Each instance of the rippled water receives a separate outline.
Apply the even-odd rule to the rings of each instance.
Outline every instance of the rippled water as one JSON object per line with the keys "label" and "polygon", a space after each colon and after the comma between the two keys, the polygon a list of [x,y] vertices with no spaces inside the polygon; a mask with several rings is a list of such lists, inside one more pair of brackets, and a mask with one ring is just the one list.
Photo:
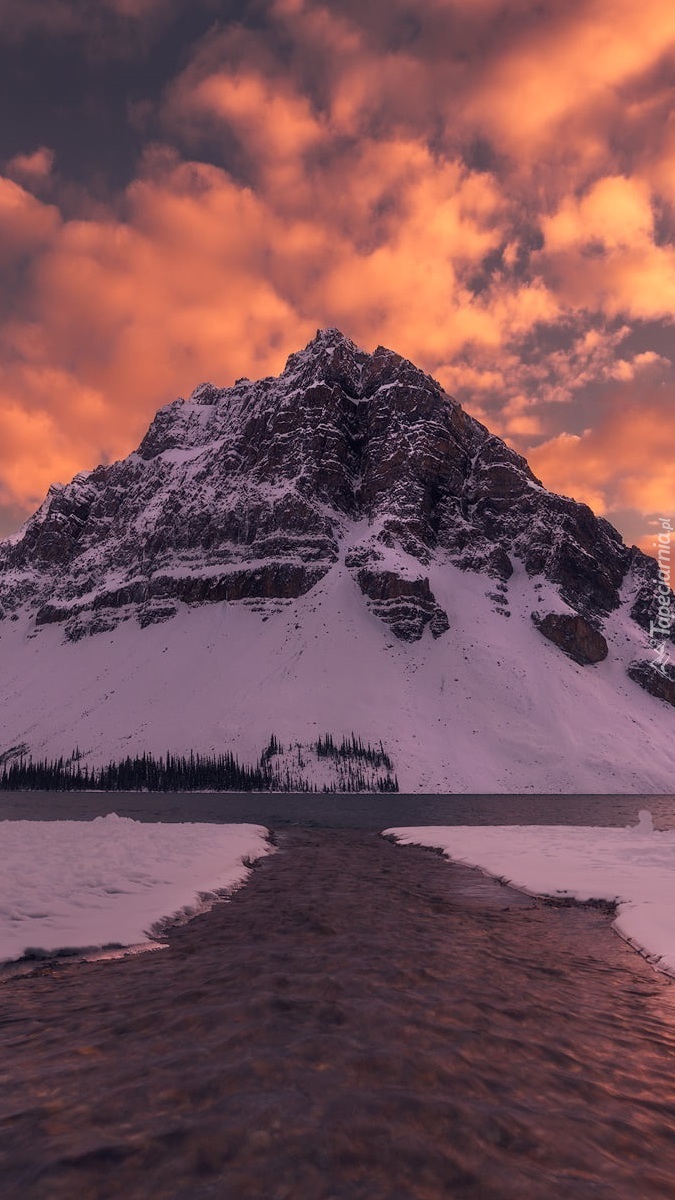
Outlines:
{"label": "rippled water", "polygon": [[656,828],[675,829],[675,796],[419,796],[317,796],[264,794],[6,793],[0,796],[0,818],[87,820],[112,811],[146,821],[255,822],[279,830],[280,852],[264,862],[230,903],[171,934],[171,950],[118,963],[45,967],[0,986],[0,1195],[6,1200],[221,1200],[443,1200],[455,1196],[480,1200],[673,1200],[675,1196],[675,990],[613,934],[603,911],[551,906],[417,847],[393,846],[371,832],[389,826],[435,824],[635,825],[641,808],[652,811]]}
{"label": "rippled water", "polygon": [[321,828],[350,828],[373,829],[406,825],[501,824],[554,824],[614,826],[636,824],[639,810],[649,808],[659,829],[675,829],[675,796],[575,795],[317,795],[237,793],[94,793],[25,792],[0,794],[0,819],[88,819],[111,812],[145,821],[251,822],[277,828],[293,825]]}
{"label": "rippled water", "polygon": [[0,1026],[0,1172],[2,1200],[425,1200],[672,1200],[675,1190],[675,990],[612,934],[600,910],[556,907],[517,893],[419,847],[398,847],[368,831],[288,829],[279,835],[279,852],[266,859],[230,903],[173,932],[169,951],[121,963],[67,968],[6,984]]}

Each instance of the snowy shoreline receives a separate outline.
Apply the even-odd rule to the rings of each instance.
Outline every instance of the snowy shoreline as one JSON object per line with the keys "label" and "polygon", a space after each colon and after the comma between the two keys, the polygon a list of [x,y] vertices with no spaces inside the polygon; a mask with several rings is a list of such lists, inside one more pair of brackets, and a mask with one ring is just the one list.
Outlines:
{"label": "snowy shoreline", "polygon": [[[89,820],[0,820],[0,966],[51,958],[112,957],[158,947],[169,928],[198,916],[246,881],[251,863],[273,850],[265,825],[140,821],[112,813]],[[675,830],[654,831],[650,814],[643,811],[637,826],[619,827],[543,825],[418,826],[388,828],[382,835],[402,843],[438,848],[447,858],[479,870],[523,892],[556,901],[585,904],[596,901],[613,908],[613,929],[655,969],[675,977]]]}
{"label": "snowy shoreline", "polygon": [[545,899],[588,904],[596,900],[615,907],[612,929],[656,970],[675,978],[675,831],[654,831],[650,813],[643,809],[637,826],[624,827],[562,826],[497,826],[397,827],[383,831],[402,845],[420,845],[440,850],[448,860],[477,869],[522,892]]}
{"label": "snowy shoreline", "polygon": [[117,954],[157,948],[166,929],[202,913],[247,880],[250,863],[273,850],[265,827],[251,824],[159,823],[141,822],[112,813],[89,821],[0,820],[0,965],[28,959],[39,959],[106,952]]}

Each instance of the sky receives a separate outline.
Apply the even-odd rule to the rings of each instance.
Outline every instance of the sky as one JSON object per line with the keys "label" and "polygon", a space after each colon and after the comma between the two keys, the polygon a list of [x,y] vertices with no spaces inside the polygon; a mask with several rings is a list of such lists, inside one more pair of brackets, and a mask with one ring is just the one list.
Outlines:
{"label": "sky", "polygon": [[239,377],[272,374],[321,327],[337,326],[366,350],[388,345],[434,375],[469,411],[523,454],[547,487],[582,500],[648,551],[675,507],[675,108],[675,5],[666,0],[272,0],[0,0],[0,434],[0,534],[10,533],[39,505],[50,483],[124,456],[135,448],[157,408],[208,379],[224,387]]}

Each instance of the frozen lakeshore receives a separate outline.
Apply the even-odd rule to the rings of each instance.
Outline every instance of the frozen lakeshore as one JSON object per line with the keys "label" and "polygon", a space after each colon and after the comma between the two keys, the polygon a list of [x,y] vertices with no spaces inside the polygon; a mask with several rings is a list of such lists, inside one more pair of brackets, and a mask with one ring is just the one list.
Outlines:
{"label": "frozen lakeshore", "polygon": [[442,851],[452,860],[484,870],[496,878],[530,894],[580,902],[603,901],[617,908],[613,926],[617,932],[657,968],[675,976],[675,830],[655,830],[650,811],[642,810],[636,827],[521,826],[497,827],[452,826],[442,827],[393,828],[385,832],[405,844],[418,844]]}
{"label": "frozen lakeshore", "polygon": [[209,908],[215,899],[242,884],[248,876],[247,864],[271,850],[265,828],[249,824],[215,825],[204,823],[143,823],[111,813],[88,821],[0,821],[0,966],[24,956],[45,958],[60,953],[108,951],[120,947],[155,948],[167,923],[182,922]]}
{"label": "frozen lakeshore", "polygon": [[[74,795],[37,793],[27,801],[23,793],[0,825],[0,968],[26,954],[30,959],[77,951],[148,945],[148,934],[156,939],[166,925],[192,917],[247,879],[249,863],[271,850],[264,824],[237,823],[239,798],[228,794],[126,795]],[[284,826],[302,824],[381,830],[381,817],[394,815],[397,800],[400,815],[424,815],[431,824],[395,826],[385,832],[403,842],[430,846],[530,893],[582,901],[599,900],[616,906],[615,930],[659,968],[675,975],[675,835],[672,797],[664,797],[657,819],[667,827],[655,830],[650,810],[635,811],[636,798],[617,797],[575,798],[584,822],[575,825],[572,797],[562,807],[551,797],[546,808],[541,798],[517,797],[503,807],[498,797],[444,797],[435,806],[428,797],[374,797],[278,797],[271,802],[282,812]],[[268,796],[243,797],[242,813],[279,828]],[[111,803],[128,806],[134,815],[96,814],[96,807]],[[40,806],[53,814],[58,802],[62,819],[43,819]],[[464,826],[462,815],[482,818]],[[599,823],[592,824],[592,798]],[[500,823],[507,814],[513,823]]]}
{"label": "frozen lakeshore", "polygon": [[4,985],[0,1046],[4,1087],[0,1093],[2,1195],[10,1200],[94,1198],[198,1200],[225,1195],[234,1200],[319,1200],[465,1196],[485,1200],[531,1197],[672,1197],[675,1174],[675,1006],[672,987],[613,934],[601,909],[550,907],[415,846],[399,847],[371,832],[289,830],[228,903],[169,933],[169,950],[112,963],[50,966]]}

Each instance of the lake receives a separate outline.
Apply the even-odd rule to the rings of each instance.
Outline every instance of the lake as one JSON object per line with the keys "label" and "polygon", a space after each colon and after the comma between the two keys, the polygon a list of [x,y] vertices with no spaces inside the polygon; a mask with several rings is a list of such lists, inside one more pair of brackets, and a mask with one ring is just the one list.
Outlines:
{"label": "lake", "polygon": [[0,792],[0,819],[61,820],[88,820],[112,812],[146,822],[170,822],[191,821],[221,823],[251,822],[273,828],[285,827],[382,829],[390,826],[419,825],[550,824],[614,826],[637,824],[639,809],[650,809],[657,829],[675,829],[675,795],[425,795],[242,793]]}

